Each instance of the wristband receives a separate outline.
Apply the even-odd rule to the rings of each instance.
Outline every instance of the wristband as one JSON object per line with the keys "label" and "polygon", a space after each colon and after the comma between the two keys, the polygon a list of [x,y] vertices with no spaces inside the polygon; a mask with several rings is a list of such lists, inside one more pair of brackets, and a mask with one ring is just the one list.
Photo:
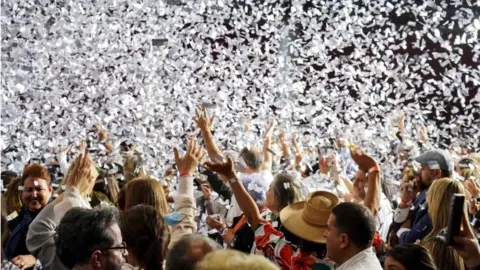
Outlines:
{"label": "wristband", "polygon": [[376,166],[371,168],[367,171],[369,172],[367,173],[376,172],[374,171],[379,172],[379,168]]}
{"label": "wristband", "polygon": [[236,177],[232,177],[234,178],[231,178],[227,181],[231,184],[232,184],[238,181]]}
{"label": "wristband", "polygon": [[183,177],[191,177],[192,175],[188,173],[182,173],[178,176]]}

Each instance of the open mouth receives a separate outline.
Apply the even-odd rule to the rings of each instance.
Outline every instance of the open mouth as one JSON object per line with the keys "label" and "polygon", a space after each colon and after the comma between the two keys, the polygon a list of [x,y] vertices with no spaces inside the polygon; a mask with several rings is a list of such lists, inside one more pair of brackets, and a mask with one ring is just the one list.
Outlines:
{"label": "open mouth", "polygon": [[41,203],[37,200],[31,200],[30,203],[30,205],[34,205],[35,206],[40,204]]}

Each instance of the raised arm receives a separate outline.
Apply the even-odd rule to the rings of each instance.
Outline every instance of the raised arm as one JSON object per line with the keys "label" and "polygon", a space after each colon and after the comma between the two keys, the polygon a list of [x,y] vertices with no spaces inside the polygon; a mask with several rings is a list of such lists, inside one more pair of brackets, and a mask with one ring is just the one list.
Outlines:
{"label": "raised arm", "polygon": [[264,156],[264,160],[262,168],[262,171],[271,171],[272,165],[272,153],[270,152],[271,146],[271,140],[275,126],[277,124],[275,120],[270,120],[269,123],[266,134],[264,138],[263,152]]}
{"label": "raised arm", "polygon": [[288,145],[286,141],[286,137],[283,131],[280,135],[280,143],[283,155],[284,159],[285,158],[287,165],[287,167],[290,166],[290,159],[291,153]]}
{"label": "raised arm", "polygon": [[402,109],[399,113],[399,116],[397,124],[398,126],[398,131],[399,133],[402,137],[403,138],[405,134],[405,113]]}
{"label": "raised arm", "polygon": [[108,137],[108,133],[98,124],[95,126],[99,140],[100,143],[106,148],[107,152],[111,152],[113,149],[113,145],[111,141],[109,141]]}
{"label": "raised arm", "polygon": [[175,211],[181,213],[183,217],[182,221],[172,228],[171,239],[169,245],[171,248],[182,236],[196,233],[197,228],[195,220],[196,204],[194,196],[193,179],[194,179],[193,175],[196,170],[199,163],[203,160],[206,155],[202,147],[198,146],[196,140],[190,137],[188,144],[187,153],[183,156],[181,156],[176,148],[174,150],[175,161],[177,166],[180,178],[179,177],[178,194],[174,199],[175,201]]}
{"label": "raised arm", "polygon": [[214,115],[210,119],[206,107],[202,110],[197,110],[196,115],[193,119],[196,123],[201,132],[202,138],[203,138],[206,150],[210,159],[215,162],[219,162],[223,160],[223,155],[222,153],[215,143],[213,135],[211,131],[213,125]]}
{"label": "raised arm", "polygon": [[374,215],[377,215],[380,207],[381,193],[380,167],[378,165],[373,159],[358,148],[352,148],[351,151],[351,155],[353,159],[357,164],[360,170],[368,174],[368,183],[367,185],[368,189],[364,201],[364,205],[371,210]]}
{"label": "raised arm", "polygon": [[338,155],[339,154],[335,153],[333,155],[328,158],[327,159],[326,163],[329,168],[330,175],[332,179],[339,186],[344,190],[348,191],[350,194],[354,194],[354,188],[352,182],[346,178],[342,175],[342,169],[340,166]]}
{"label": "raised arm", "polygon": [[28,231],[26,239],[26,245],[31,254],[40,260],[44,269],[65,269],[56,255],[55,241],[54,239],[56,226],[64,215],[69,210],[74,207],[91,208],[85,199],[86,195],[91,191],[90,185],[97,177],[98,173],[93,168],[93,162],[90,157],[85,143],[81,143],[81,155],[74,160],[65,179],[66,190],[54,201],[46,206],[37,216],[30,225]]}
{"label": "raised arm", "polygon": [[244,215],[247,217],[248,221],[254,229],[259,225],[262,219],[259,210],[254,201],[250,196],[241,183],[236,174],[233,167],[233,161],[231,157],[227,157],[227,162],[219,163],[208,162],[203,165],[208,169],[214,171],[222,175],[229,180],[230,185],[234,195]]}

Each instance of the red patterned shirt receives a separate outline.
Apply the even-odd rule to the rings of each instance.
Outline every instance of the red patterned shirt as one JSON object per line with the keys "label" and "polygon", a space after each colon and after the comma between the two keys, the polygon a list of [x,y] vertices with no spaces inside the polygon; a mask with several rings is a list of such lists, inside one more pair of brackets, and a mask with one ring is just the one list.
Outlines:
{"label": "red patterned shirt", "polygon": [[262,254],[269,259],[277,264],[281,269],[288,270],[328,270],[333,269],[333,264],[318,258],[314,252],[302,252],[295,246],[286,240],[282,232],[274,228],[271,223],[260,224],[255,232],[255,242],[256,248],[255,253]]}

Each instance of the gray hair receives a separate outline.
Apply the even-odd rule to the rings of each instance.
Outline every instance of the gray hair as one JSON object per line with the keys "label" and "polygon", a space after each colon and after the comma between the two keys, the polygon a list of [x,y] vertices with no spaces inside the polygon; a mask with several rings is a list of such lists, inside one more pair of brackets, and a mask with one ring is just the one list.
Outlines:
{"label": "gray hair", "polygon": [[240,153],[240,157],[243,158],[243,159],[248,167],[254,170],[257,170],[261,168],[264,162],[262,153],[256,150],[245,148],[243,148]]}
{"label": "gray hair", "polygon": [[68,270],[79,265],[83,265],[89,262],[91,256],[94,251],[111,247],[114,243],[114,238],[110,231],[105,229],[114,224],[118,224],[119,216],[118,209],[111,207],[101,207],[93,209],[88,209],[75,207],[69,210],[61,220],[56,229],[55,243],[56,245],[56,255]]}
{"label": "gray hair", "polygon": [[196,264],[202,260],[205,255],[213,251],[221,249],[220,245],[211,239],[205,236],[197,234],[191,234],[183,237],[172,246],[169,250],[167,255],[166,264],[166,270],[174,270],[178,269],[187,270],[193,270],[196,268]]}

